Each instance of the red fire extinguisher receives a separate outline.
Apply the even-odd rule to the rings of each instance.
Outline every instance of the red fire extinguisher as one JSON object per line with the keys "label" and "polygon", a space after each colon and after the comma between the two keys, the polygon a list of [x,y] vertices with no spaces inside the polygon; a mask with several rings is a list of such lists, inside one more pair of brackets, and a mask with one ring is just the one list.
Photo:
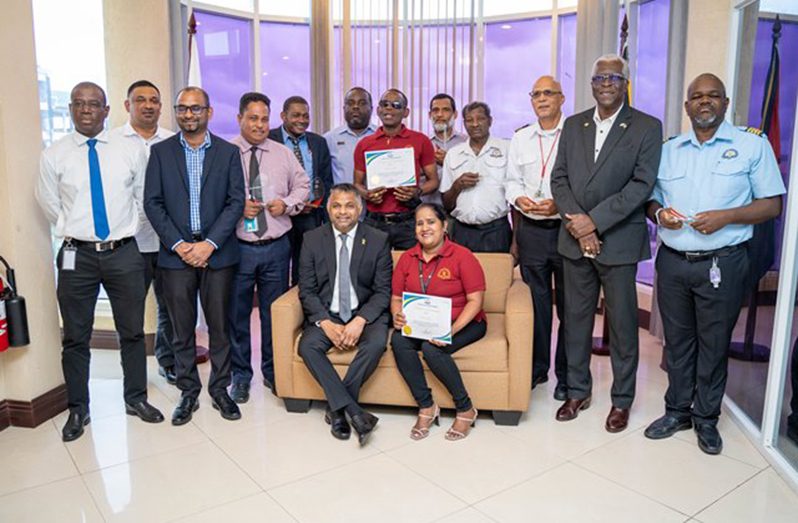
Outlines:
{"label": "red fire extinguisher", "polygon": [[[8,326],[6,318],[5,303],[1,298],[0,301],[0,352],[4,351],[9,347],[8,332]],[[3,293],[4,286],[3,283],[2,278],[0,278],[0,297]]]}

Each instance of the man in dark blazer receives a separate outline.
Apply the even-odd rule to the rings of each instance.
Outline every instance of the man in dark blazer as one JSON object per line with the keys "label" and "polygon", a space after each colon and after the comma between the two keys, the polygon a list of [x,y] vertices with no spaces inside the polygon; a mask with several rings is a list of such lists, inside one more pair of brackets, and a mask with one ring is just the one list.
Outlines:
{"label": "man in dark blazer", "polygon": [[198,400],[201,384],[195,362],[195,332],[198,294],[208,323],[210,342],[211,371],[208,388],[214,406],[225,419],[240,419],[240,410],[225,391],[230,384],[230,343],[228,335],[227,318],[233,276],[239,261],[239,248],[234,231],[244,209],[244,184],[239,149],[207,130],[212,113],[207,93],[200,88],[187,87],[178,94],[175,110],[180,133],[152,147],[146,174],[144,203],[145,211],[160,240],[158,265],[164,272],[164,296],[173,326],[177,385],[182,392],[182,397],[172,416],[172,423],[177,426],[187,423],[199,406]]}
{"label": "man in dark blazer", "polygon": [[661,121],[625,105],[628,77],[628,64],[617,55],[604,55],[595,62],[591,81],[596,107],[567,118],[561,135],[557,160],[551,179],[552,194],[563,219],[557,249],[564,258],[565,310],[565,346],[568,365],[568,398],[557,412],[557,421],[569,421],[590,405],[592,382],[590,363],[594,315],[600,289],[603,288],[606,308],[605,319],[610,325],[610,355],[613,369],[612,406],[605,425],[607,432],[619,432],[627,428],[629,412],[635,393],[638,350],[636,277],[637,263],[650,257],[649,237],[643,208],[654,186],[661,154],[662,134]]}
{"label": "man in dark blazer", "polygon": [[[363,208],[357,188],[350,184],[338,184],[332,188],[327,207],[331,223],[321,226],[305,234],[300,263],[299,295],[305,313],[306,323],[299,345],[299,352],[311,373],[324,390],[328,403],[325,419],[330,425],[333,437],[347,440],[352,432],[346,418],[348,414],[362,446],[379,420],[358,405],[359,390],[376,368],[386,346],[389,324],[388,309],[391,291],[392,261],[387,234],[357,221]],[[342,381],[326,354],[331,349],[338,351],[357,351]]]}
{"label": "man in dark blazer", "polygon": [[292,285],[297,285],[300,253],[305,232],[314,229],[326,221],[325,208],[330,189],[333,184],[332,166],[329,148],[325,139],[321,135],[307,131],[310,123],[309,106],[308,102],[300,96],[291,96],[285,100],[280,115],[283,125],[270,131],[269,138],[290,148],[310,179],[310,197],[303,210],[292,218],[291,240],[292,246]]}

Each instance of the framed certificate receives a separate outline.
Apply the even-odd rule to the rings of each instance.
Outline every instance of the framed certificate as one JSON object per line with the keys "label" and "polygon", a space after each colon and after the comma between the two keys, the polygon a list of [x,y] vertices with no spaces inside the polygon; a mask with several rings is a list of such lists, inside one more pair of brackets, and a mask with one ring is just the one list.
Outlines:
{"label": "framed certificate", "polygon": [[452,338],[452,324],[451,319],[452,303],[450,298],[446,298],[420,294],[404,292],[402,296],[402,309],[406,319],[406,323],[402,330],[402,336],[426,340],[434,339],[450,345]]}
{"label": "framed certificate", "polygon": [[387,188],[416,185],[416,176],[414,150],[411,146],[406,148],[372,151],[365,152],[367,183],[369,189],[383,187]]}

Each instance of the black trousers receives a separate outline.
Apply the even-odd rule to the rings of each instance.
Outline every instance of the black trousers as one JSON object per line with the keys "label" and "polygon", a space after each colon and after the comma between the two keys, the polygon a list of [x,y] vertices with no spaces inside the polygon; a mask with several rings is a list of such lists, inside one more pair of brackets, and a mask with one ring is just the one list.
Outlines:
{"label": "black trousers", "polygon": [[173,344],[175,356],[175,369],[177,377],[177,385],[184,396],[197,397],[202,387],[196,364],[196,348],[195,331],[197,319],[197,297],[198,293],[208,326],[211,369],[208,390],[212,397],[224,392],[231,382],[230,340],[229,335],[228,312],[233,277],[237,266],[232,266],[219,269],[208,269],[191,268],[179,269],[163,269],[164,279],[164,294],[174,331]]}
{"label": "black trousers", "polygon": [[507,218],[503,217],[483,225],[472,225],[463,223],[453,218],[451,220],[450,232],[452,240],[457,243],[468,248],[473,252],[498,252],[509,253],[512,241],[512,230],[509,222]]}
{"label": "black trousers", "polygon": [[404,221],[393,223],[389,223],[376,219],[372,215],[373,213],[368,212],[364,221],[366,224],[385,232],[389,234],[389,242],[392,250],[406,250],[416,245],[417,241],[415,235],[415,223],[412,218]]}
{"label": "black trousers", "polygon": [[391,338],[391,344],[397,366],[419,407],[424,408],[431,407],[434,403],[431,390],[428,386],[421,361],[417,355],[420,350],[430,370],[443,384],[452,396],[457,412],[469,411],[473,407],[459,371],[451,355],[464,347],[477,341],[485,335],[487,326],[485,321],[472,321],[453,337],[452,343],[448,346],[440,347],[423,340],[403,336],[400,331],[394,331]]}
{"label": "black trousers", "polygon": [[[553,309],[553,296],[556,296],[556,311],[559,323],[555,356],[555,372],[558,383],[565,385],[567,381],[567,360],[565,348],[564,291],[564,281],[563,260],[557,249],[559,230],[558,220],[548,220],[539,224],[523,217],[518,225],[517,238],[522,277],[530,288],[534,311],[533,368],[533,380],[547,376],[551,365],[551,348]],[[552,289],[552,275],[554,279],[554,289]]]}
{"label": "black trousers", "polygon": [[[324,391],[330,409],[334,411],[342,409],[353,403],[357,403],[361,387],[373,373],[386,349],[388,333],[388,315],[383,315],[375,321],[365,326],[357,346],[357,352],[342,381],[326,354],[332,347],[332,343],[322,329],[312,324],[306,325],[299,343],[299,353],[311,373]],[[333,316],[333,322],[340,324],[344,324],[337,316]]]}
{"label": "black trousers", "polygon": [[721,283],[716,290],[709,281],[710,260],[691,262],[664,246],[659,249],[656,262],[658,303],[663,323],[669,386],[665,396],[666,412],[681,419],[692,418],[696,424],[716,424],[719,416],[727,378],[728,350],[733,329],[741,309],[749,271],[749,262],[746,248],[740,248],[725,256],[718,257],[718,266],[721,271]]}
{"label": "black trousers", "polygon": [[108,295],[119,340],[124,377],[123,382],[124,398],[127,403],[134,404],[147,399],[146,359],[143,326],[145,295],[144,277],[145,263],[139,252],[135,240],[112,251],[98,253],[90,246],[81,246],[77,248],[75,270],[62,270],[63,246],[57,257],[58,273],[57,296],[63,322],[62,357],[62,366],[67,389],[69,411],[83,413],[89,413],[89,391],[90,349],[89,344],[92,332],[97,298],[101,283]]}
{"label": "black trousers", "polygon": [[308,214],[300,214],[291,217],[292,225],[289,235],[291,246],[291,285],[297,285],[298,281],[299,260],[300,256],[302,243],[305,232],[312,230],[320,226],[324,220],[324,213],[323,209],[316,209]]}
{"label": "black trousers", "polygon": [[630,408],[634,400],[639,353],[636,283],[637,264],[609,266],[587,258],[575,260],[563,258],[565,292],[565,345],[568,368],[567,372],[568,394],[569,399],[584,399],[592,394],[592,378],[590,370],[590,363],[595,312],[600,290],[603,286],[606,309],[605,320],[609,322],[611,364],[613,372],[613,383],[611,391],[612,405],[618,408]]}
{"label": "black trousers", "polygon": [[154,347],[154,352],[158,362],[161,367],[169,367],[174,366],[174,352],[172,344],[173,331],[166,304],[163,294],[163,276],[161,271],[157,266],[158,252],[152,253],[142,253],[145,263],[145,295],[151,284],[152,284],[157,307],[157,323]]}

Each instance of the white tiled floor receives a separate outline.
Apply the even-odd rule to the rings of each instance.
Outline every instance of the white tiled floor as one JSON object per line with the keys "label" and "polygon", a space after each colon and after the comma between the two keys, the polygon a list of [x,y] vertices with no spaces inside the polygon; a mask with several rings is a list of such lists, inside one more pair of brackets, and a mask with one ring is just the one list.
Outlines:
{"label": "white tiled floor", "polygon": [[[0,522],[207,522],[216,521],[321,522],[351,521],[472,523],[545,521],[558,522],[626,521],[633,522],[794,522],[798,513],[798,496],[783,482],[727,415],[719,423],[726,444],[722,456],[711,457],[701,453],[690,430],[664,441],[649,441],[641,434],[646,424],[661,414],[666,377],[659,368],[660,350],[656,341],[641,330],[641,354],[637,396],[628,431],[614,435],[604,431],[611,377],[608,358],[594,358],[594,405],[571,423],[558,423],[553,419],[558,403],[551,399],[552,381],[533,392],[529,410],[518,427],[495,427],[488,413],[482,414],[471,436],[462,442],[446,442],[443,436],[453,414],[445,411],[441,424],[425,441],[413,442],[406,436],[414,420],[411,409],[373,408],[382,421],[366,448],[333,439],[322,419],[324,405],[316,404],[308,414],[288,414],[280,401],[256,383],[240,422],[222,420],[204,396],[192,423],[177,428],[166,423],[154,426],[124,415],[118,352],[94,350],[92,365],[92,422],[81,439],[66,445],[59,440],[63,414],[35,429],[10,428],[0,433]],[[157,374],[155,360],[150,360],[150,399],[169,416],[179,394]],[[202,377],[207,382],[208,364],[201,366]]]}

